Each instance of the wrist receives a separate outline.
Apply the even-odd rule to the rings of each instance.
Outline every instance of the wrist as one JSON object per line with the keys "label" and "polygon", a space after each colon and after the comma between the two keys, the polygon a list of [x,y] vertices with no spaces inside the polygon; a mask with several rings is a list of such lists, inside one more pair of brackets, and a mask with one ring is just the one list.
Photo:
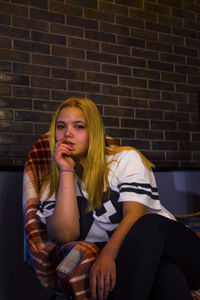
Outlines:
{"label": "wrist", "polygon": [[72,168],[61,168],[59,171],[59,173],[68,172],[76,173],[74,172],[76,171]]}

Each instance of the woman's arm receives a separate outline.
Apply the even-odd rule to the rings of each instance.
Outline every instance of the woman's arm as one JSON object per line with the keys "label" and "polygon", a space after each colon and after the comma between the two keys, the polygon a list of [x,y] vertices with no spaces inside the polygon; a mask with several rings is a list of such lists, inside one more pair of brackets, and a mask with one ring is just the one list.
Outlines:
{"label": "woman's arm", "polygon": [[[74,172],[60,172],[60,179],[55,208],[52,216],[51,216],[46,219],[47,223],[47,229],[50,237],[54,240],[60,243],[65,243],[76,240],[80,234],[79,221],[79,216],[77,200],[75,191],[74,176]],[[57,142],[56,147],[54,158],[60,170],[61,169],[74,169],[75,161],[70,157],[71,151],[71,145],[63,144],[61,139],[61,141]]]}
{"label": "woman's arm", "polygon": [[91,274],[90,281],[92,299],[96,299],[101,300],[106,299],[110,291],[114,288],[116,280],[116,276],[115,261],[120,248],[127,234],[135,222],[142,216],[147,213],[147,208],[145,205],[135,202],[123,202],[123,218],[118,227],[113,234],[111,238],[107,243],[100,253],[98,257],[93,265],[91,269],[90,276]]}
{"label": "woman's arm", "polygon": [[56,201],[56,205],[54,209],[53,215],[46,219],[47,223],[48,234],[53,240],[63,244],[77,239],[80,233],[79,223],[79,219],[78,206],[75,192],[74,181],[74,173],[70,172],[64,172],[60,174],[60,180],[58,192]]}

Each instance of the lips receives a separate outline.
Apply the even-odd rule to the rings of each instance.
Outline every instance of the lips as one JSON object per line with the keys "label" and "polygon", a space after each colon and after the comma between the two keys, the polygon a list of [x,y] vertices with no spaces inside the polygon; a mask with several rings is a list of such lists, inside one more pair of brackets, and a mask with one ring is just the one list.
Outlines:
{"label": "lips", "polygon": [[71,146],[74,146],[74,143],[68,141],[64,141],[63,144],[67,144]]}

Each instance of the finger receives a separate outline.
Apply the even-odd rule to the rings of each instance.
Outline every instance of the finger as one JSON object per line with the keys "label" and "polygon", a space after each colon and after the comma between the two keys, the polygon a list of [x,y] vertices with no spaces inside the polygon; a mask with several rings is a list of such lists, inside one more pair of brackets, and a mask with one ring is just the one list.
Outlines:
{"label": "finger", "polygon": [[90,275],[90,287],[91,295],[91,299],[95,299],[93,300],[97,299],[96,288],[96,276]]}
{"label": "finger", "polygon": [[106,278],[105,276],[104,283],[104,299],[106,299],[107,298],[111,288],[111,278],[112,277],[108,276]]}
{"label": "finger", "polygon": [[97,290],[98,292],[98,300],[103,300],[104,298],[104,285],[105,285],[104,281],[104,277],[102,276],[98,278]]}
{"label": "finger", "polygon": [[111,276],[110,286],[110,290],[111,292],[114,288],[116,283],[116,271],[114,271]]}

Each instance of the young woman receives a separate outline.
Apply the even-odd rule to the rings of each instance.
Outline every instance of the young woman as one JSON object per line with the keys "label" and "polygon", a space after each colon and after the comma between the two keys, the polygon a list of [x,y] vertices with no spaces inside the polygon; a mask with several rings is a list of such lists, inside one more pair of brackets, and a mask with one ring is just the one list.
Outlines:
{"label": "young woman", "polygon": [[62,244],[77,240],[86,240],[95,243],[101,251],[91,268],[90,275],[91,299],[101,300],[105,299],[164,300],[187,300],[192,299],[190,289],[200,289],[200,239],[188,228],[178,223],[172,215],[160,203],[155,180],[151,169],[153,165],[136,149],[129,147],[119,147],[111,148],[105,146],[104,129],[101,117],[95,104],[89,99],[70,98],[60,105],[52,121],[50,129],[50,145],[53,157],[51,174],[44,183],[41,195],[41,208],[38,214],[42,222],[46,223],[49,235],[53,240]]}

